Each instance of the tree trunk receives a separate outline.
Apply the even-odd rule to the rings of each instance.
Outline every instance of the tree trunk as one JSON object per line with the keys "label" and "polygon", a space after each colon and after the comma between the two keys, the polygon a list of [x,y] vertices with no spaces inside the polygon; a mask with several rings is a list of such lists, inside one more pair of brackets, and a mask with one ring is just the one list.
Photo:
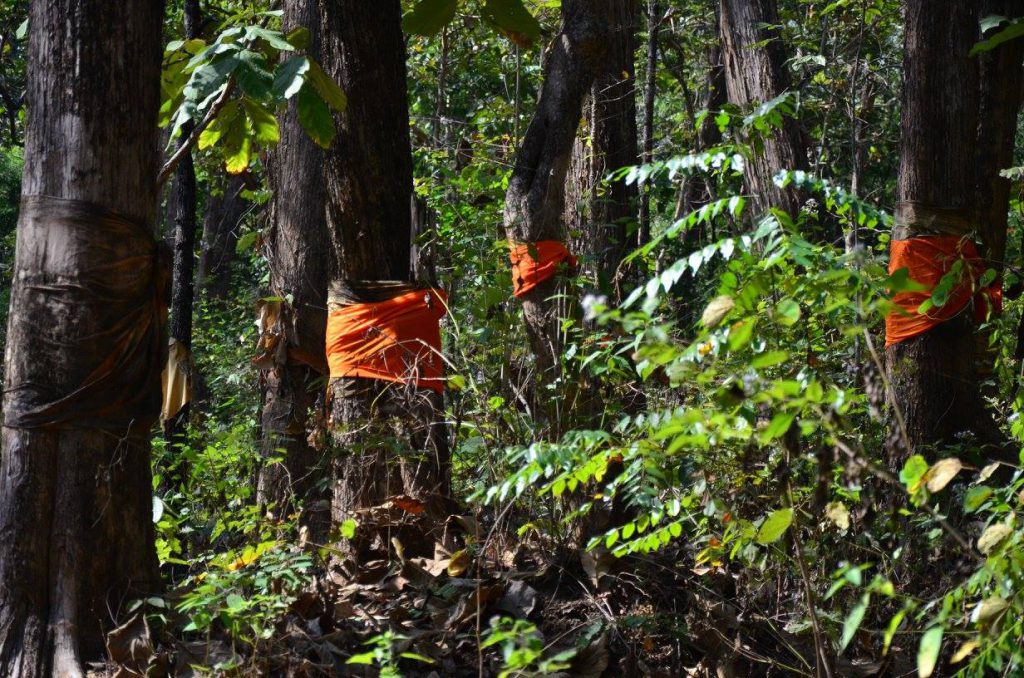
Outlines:
{"label": "tree trunk", "polygon": [[197,275],[197,286],[204,291],[209,298],[226,300],[230,292],[232,266],[235,260],[239,226],[251,204],[241,195],[246,187],[246,175],[228,175],[219,194],[208,196],[204,218],[202,242]]}
{"label": "tree trunk", "polygon": [[[271,328],[284,344],[261,373],[265,383],[262,417],[264,459],[283,454],[282,462],[263,466],[259,477],[258,498],[261,503],[275,503],[280,514],[290,513],[291,498],[314,501],[311,491],[321,477],[316,470],[322,451],[310,443],[310,437],[322,423],[324,402],[326,303],[331,248],[325,223],[324,155],[301,127],[294,99],[280,118],[281,140],[268,163],[272,195],[271,211],[272,229],[265,245],[272,294],[280,298],[277,328]],[[310,56],[320,58],[320,21],[316,0],[286,0],[284,7],[284,26],[286,31],[302,25],[310,30]],[[306,520],[321,514],[306,512]]]}
{"label": "tree trunk", "polygon": [[[322,1],[324,67],[348,94],[348,108],[338,116],[338,136],[326,155],[327,225],[339,262],[332,276],[328,306],[331,310],[355,303],[374,303],[411,288],[411,203],[413,171],[406,80],[406,51],[401,26],[401,3],[397,0],[368,3],[361,0]],[[333,436],[337,446],[332,514],[336,523],[354,517],[355,510],[381,504],[390,496],[405,493],[429,503],[449,495],[447,442],[439,415],[444,400],[433,391],[371,379],[335,377],[330,383]],[[388,548],[387,540],[375,541],[379,536],[370,526],[363,526],[353,541],[353,554],[366,559],[371,548]],[[408,554],[433,553],[433,540],[399,535]],[[437,518],[439,511],[427,510],[426,515]]]}
{"label": "tree trunk", "polygon": [[23,188],[8,339],[0,491],[0,675],[17,678],[84,675],[83,662],[103,658],[103,632],[134,595],[154,590],[159,584],[153,539],[149,430],[159,411],[159,373],[166,340],[156,298],[160,275],[153,232],[157,193],[157,115],[163,2],[148,0],[52,0],[31,3],[28,81],[28,117]]}
{"label": "tree trunk", "polygon": [[[648,28],[646,68],[645,72],[642,163],[647,164],[653,162],[654,134],[654,108],[656,97],[657,58],[659,47],[658,37],[660,18],[660,10],[657,0],[647,0],[647,22]],[[644,185],[640,194],[639,213],[639,228],[637,242],[638,246],[642,246],[650,240],[651,217],[650,210],[651,186]]]}
{"label": "tree trunk", "polygon": [[[185,361],[177,367],[191,373],[193,366],[191,355],[193,324],[194,284],[194,267],[197,223],[197,196],[196,177],[192,153],[185,154],[175,170],[174,191],[174,248],[173,281],[170,314],[170,338],[184,349]],[[176,415],[164,423],[165,433],[172,444],[183,442],[191,405],[186,402]],[[198,38],[201,21],[199,0],[184,0],[184,34],[186,39]],[[195,125],[190,121],[182,126],[178,143],[179,148],[186,143]]]}
{"label": "tree trunk", "polygon": [[[969,0],[950,2],[939,14],[924,0],[907,1],[904,63],[905,75],[898,198],[893,240],[940,235],[971,237],[977,223],[988,224],[980,230],[989,253],[996,254],[1004,244],[1007,203],[997,178],[998,165],[1012,155],[1013,133],[1010,129],[1019,105],[1020,47],[1011,43],[982,59],[979,78],[979,59],[967,55],[978,38],[978,7]],[[893,403],[905,426],[894,420],[888,446],[891,466],[898,468],[909,454],[926,451],[927,446],[952,443],[964,432],[974,432],[982,442],[1000,443],[1000,435],[981,398],[976,362],[974,325],[969,310],[923,334],[894,345],[886,351],[887,370],[893,390]],[[961,161],[977,157],[981,165]]]}
{"label": "tree trunk", "polygon": [[[789,89],[790,83],[785,67],[785,52],[776,28],[779,21],[775,0],[721,0],[719,19],[727,91],[730,102],[746,110],[777,98]],[[760,143],[756,143],[744,173],[747,190],[751,195],[756,213],[761,214],[770,207],[779,208],[793,216],[798,214],[801,204],[799,193],[791,188],[779,188],[772,180],[781,170],[807,169],[807,142],[796,120],[786,116],[780,129],[774,129]]]}
{"label": "tree trunk", "polygon": [[581,133],[575,141],[566,187],[566,227],[573,240],[573,252],[581,256],[583,272],[594,282],[595,288],[616,296],[622,282],[618,279],[620,262],[635,246],[636,187],[621,180],[605,182],[609,172],[637,164],[636,84],[635,80],[636,34],[638,14],[638,0],[625,0],[608,4],[611,36],[607,58],[592,87],[583,116],[583,128],[588,134]]}
{"label": "tree trunk", "polygon": [[[562,23],[559,33],[549,48],[544,67],[544,81],[535,113],[519,151],[506,195],[504,222],[506,237],[512,243],[531,243],[546,240],[567,241],[563,220],[565,209],[565,182],[586,94],[590,91],[605,56],[608,40],[606,0],[564,0],[562,4]],[[553,378],[559,361],[561,341],[559,337],[558,306],[550,299],[557,288],[558,280],[552,277],[521,298],[527,331],[541,382]]]}

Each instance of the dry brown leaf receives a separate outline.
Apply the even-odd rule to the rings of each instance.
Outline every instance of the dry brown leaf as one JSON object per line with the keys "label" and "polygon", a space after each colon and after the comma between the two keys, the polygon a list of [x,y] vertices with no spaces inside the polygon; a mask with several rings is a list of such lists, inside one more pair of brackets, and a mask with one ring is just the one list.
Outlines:
{"label": "dry brown leaf", "polygon": [[955,458],[945,458],[935,463],[925,474],[926,479],[926,486],[929,492],[936,493],[942,490],[959,472],[963,467],[959,459]]}

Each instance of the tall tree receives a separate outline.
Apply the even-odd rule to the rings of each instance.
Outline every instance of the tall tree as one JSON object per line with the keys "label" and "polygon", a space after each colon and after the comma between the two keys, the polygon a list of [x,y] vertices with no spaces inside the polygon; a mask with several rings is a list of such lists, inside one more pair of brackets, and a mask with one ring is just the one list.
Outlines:
{"label": "tall tree", "polygon": [[[330,245],[325,221],[324,154],[300,126],[298,104],[293,98],[280,120],[281,141],[269,160],[269,176],[272,193],[270,234],[265,244],[272,295],[283,301],[274,301],[276,328],[263,328],[276,332],[283,350],[272,350],[270,364],[262,371],[265,382],[263,409],[263,451],[265,458],[283,452],[283,463],[263,466],[258,489],[260,502],[274,502],[284,511],[292,495],[306,499],[318,479],[313,473],[319,454],[309,441],[309,428],[314,411],[323,407],[323,376],[327,369],[324,348]],[[305,26],[310,32],[309,57],[320,59],[320,21],[317,0],[287,0],[284,5],[284,31]]]}
{"label": "tall tree", "polygon": [[[191,351],[192,345],[193,321],[195,252],[197,225],[197,195],[196,176],[192,152],[188,151],[182,158],[175,171],[173,208],[174,212],[174,253],[173,276],[170,316],[170,338],[180,346],[180,351],[171,351],[172,360],[180,360],[183,364],[177,365],[177,369],[190,373],[192,369]],[[194,39],[199,36],[201,20],[200,0],[184,0],[184,34],[186,39]],[[164,425],[171,441],[180,441],[184,433],[191,405],[186,401],[179,411]],[[194,127],[194,123],[190,121],[182,126],[178,144],[179,148],[185,145]]]}
{"label": "tall tree", "polygon": [[[562,5],[562,22],[558,34],[550,45],[544,67],[544,80],[534,116],[527,130],[518,153],[506,195],[504,225],[506,237],[513,244],[528,244],[551,240],[565,242],[567,237],[563,218],[565,209],[565,181],[582,113],[583,102],[604,62],[609,38],[607,0],[563,0]],[[546,380],[557,366],[560,353],[558,306],[550,300],[557,287],[557,278],[549,278],[521,297],[527,331],[539,374]]]}
{"label": "tall tree", "polygon": [[619,287],[617,276],[620,262],[635,244],[637,186],[621,180],[604,182],[611,171],[637,164],[637,122],[635,63],[637,44],[638,0],[607,3],[610,36],[608,54],[593,84],[583,111],[583,128],[574,145],[566,188],[566,228],[572,236],[576,252],[583,256],[583,269],[598,287],[610,291]]}
{"label": "tall tree", "polygon": [[0,490],[0,674],[12,678],[84,676],[83,661],[103,658],[103,630],[133,592],[154,590],[158,584],[153,532],[149,432],[160,408],[159,375],[166,344],[158,297],[160,275],[154,231],[157,191],[157,116],[163,3],[156,0],[50,0],[31,4],[27,132],[22,196],[6,361]]}
{"label": "tall tree", "polygon": [[[747,108],[771,101],[788,91],[790,82],[785,66],[785,51],[778,32],[779,21],[776,0],[721,0],[719,20],[728,101],[742,108]],[[783,119],[781,127],[770,132],[759,145],[764,146],[752,153],[745,171],[745,181],[757,213],[773,206],[795,215],[800,211],[801,199],[796,189],[777,187],[773,180],[780,170],[807,169],[807,142],[796,120],[788,116]]]}
{"label": "tall tree", "polygon": [[[979,5],[971,0],[950,1],[940,13],[924,0],[907,0],[906,11],[903,106],[896,218],[892,241],[918,240],[928,246],[945,240],[964,243],[980,235],[984,249],[996,261],[982,265],[1000,268],[1005,245],[1008,192],[998,176],[999,165],[1012,156],[1020,94],[1021,45],[1010,42],[981,60],[968,54],[979,37]],[[891,462],[898,467],[907,454],[925,450],[929,445],[953,442],[960,433],[973,432],[986,442],[999,443],[999,433],[981,398],[978,375],[975,327],[972,313],[961,312],[927,331],[889,346],[886,359],[896,410],[889,445]],[[956,251],[935,255],[956,260]]]}
{"label": "tall tree", "polygon": [[[401,25],[402,13],[400,0],[367,3],[361,0],[322,0],[324,67],[348,94],[348,108],[338,116],[339,132],[326,157],[327,223],[338,261],[329,290],[328,309],[332,312],[358,304],[380,302],[419,288],[412,280],[411,252],[413,172],[406,79],[406,50]],[[439,392],[376,379],[343,377],[330,380],[334,437],[339,449],[332,511],[336,521],[352,517],[356,509],[380,504],[389,496],[404,493],[432,503],[448,496],[449,461],[444,427],[438,415],[442,402]],[[364,556],[374,535],[360,532],[354,542],[356,552]],[[418,540],[402,539],[409,553],[419,550]],[[433,542],[421,544],[431,551]]]}

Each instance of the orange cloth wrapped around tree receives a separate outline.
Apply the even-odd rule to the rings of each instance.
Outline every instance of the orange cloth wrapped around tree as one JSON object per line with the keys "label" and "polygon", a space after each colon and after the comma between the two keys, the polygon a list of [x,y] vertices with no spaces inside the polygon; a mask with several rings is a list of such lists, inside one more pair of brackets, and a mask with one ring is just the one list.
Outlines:
{"label": "orange cloth wrapped around tree", "polygon": [[[1002,296],[1001,281],[997,278],[989,287],[979,288],[979,280],[987,269],[980,258],[973,242],[957,236],[931,236],[892,241],[890,247],[889,275],[903,268],[907,269],[911,280],[927,287],[921,291],[902,291],[894,294],[893,302],[899,307],[886,317],[886,343],[887,347],[919,335],[952,318],[962,311],[973,298],[975,302],[975,318],[982,322],[989,313],[998,314],[1002,309]],[[934,289],[945,275],[950,272],[957,261],[963,262],[959,275],[942,306],[933,306],[923,313],[918,312],[919,307],[930,298]]]}
{"label": "orange cloth wrapped around tree", "polygon": [[402,294],[382,302],[353,304],[331,312],[328,317],[326,349],[331,378],[367,378],[402,383],[413,383],[418,387],[444,392],[444,367],[441,352],[439,321],[447,312],[447,298],[442,291],[435,289],[422,289]]}
{"label": "orange cloth wrapped around tree", "polygon": [[510,244],[510,254],[515,297],[521,297],[533,290],[540,284],[554,276],[559,270],[559,266],[564,263],[573,269],[577,264],[577,258],[570,253],[563,242],[555,240],[546,240],[533,243]]}

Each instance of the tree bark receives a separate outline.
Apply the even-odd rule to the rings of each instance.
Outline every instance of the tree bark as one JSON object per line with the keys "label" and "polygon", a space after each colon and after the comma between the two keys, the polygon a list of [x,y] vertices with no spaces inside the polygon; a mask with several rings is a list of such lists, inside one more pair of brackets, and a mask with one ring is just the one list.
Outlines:
{"label": "tree bark", "polygon": [[583,116],[583,132],[576,138],[566,185],[566,227],[573,240],[573,252],[581,256],[583,273],[594,283],[596,289],[615,296],[620,288],[619,265],[635,244],[637,188],[621,180],[604,182],[610,172],[637,164],[637,145],[635,61],[637,44],[638,0],[609,3],[607,20],[611,31],[607,58],[592,87]]}
{"label": "tree bark", "polygon": [[[605,0],[564,0],[562,4],[562,26],[549,48],[544,69],[544,80],[536,111],[519,150],[507,192],[504,214],[505,233],[510,242],[525,243],[549,240],[567,241],[563,220],[565,209],[565,181],[581,116],[584,98],[591,88],[605,56],[609,37]],[[559,337],[558,306],[551,299],[559,282],[553,277],[522,297],[526,327],[540,380],[553,379],[559,360],[561,342]]]}
{"label": "tree bark", "polygon": [[[654,109],[656,98],[657,57],[659,49],[659,36],[660,10],[657,0],[647,0],[647,21],[648,29],[646,66],[645,71],[642,162],[647,165],[653,161],[654,138]],[[640,194],[639,213],[639,228],[637,242],[638,246],[642,246],[650,240],[651,217],[650,212],[650,186],[643,186]]]}
{"label": "tree bark", "polygon": [[[406,50],[401,27],[401,3],[397,0],[368,3],[361,0],[322,0],[324,66],[349,96],[348,108],[338,116],[338,136],[325,158],[328,230],[338,259],[329,292],[328,310],[349,304],[379,301],[412,287],[411,257],[413,172],[406,79]],[[335,378],[330,383],[333,438],[337,446],[332,514],[336,523],[354,517],[356,509],[382,504],[389,496],[405,493],[433,505],[449,496],[447,441],[439,414],[444,400],[434,391],[369,379]],[[371,526],[361,526],[351,548],[359,560],[367,557],[370,550],[390,546]],[[399,537],[410,555],[433,551],[433,541],[409,536]],[[440,510],[428,510],[425,515],[438,519]]]}
{"label": "tree bark", "polygon": [[[906,6],[903,110],[897,211],[893,239],[940,235],[973,236],[976,226],[991,257],[1005,245],[1007,198],[998,176],[999,165],[1012,155],[1016,113],[1019,104],[1021,46],[1010,43],[980,60],[967,54],[978,38],[978,3],[964,0],[948,3],[939,14],[925,0],[910,0]],[[978,377],[975,326],[969,310],[922,335],[894,345],[886,351],[887,370],[893,391],[894,405],[906,426],[894,420],[887,447],[891,465],[897,469],[909,454],[924,452],[931,446],[952,443],[964,432],[974,432],[983,443],[1001,444],[1000,434],[982,399]],[[962,161],[977,158],[979,164]]]}
{"label": "tree bark", "polygon": [[[779,23],[776,0],[721,0],[719,19],[728,101],[745,110],[772,100],[786,92],[791,85],[785,67],[785,51],[775,26]],[[761,213],[773,206],[795,216],[799,213],[801,202],[798,190],[776,186],[773,179],[782,170],[807,169],[807,142],[796,120],[786,116],[780,129],[774,129],[760,143],[756,143],[744,173],[747,189],[751,196],[756,213]]]}
{"label": "tree bark", "polygon": [[[191,356],[193,322],[195,251],[197,223],[197,192],[195,168],[192,153],[188,152],[176,167],[174,185],[174,248],[173,281],[170,314],[170,338],[184,348],[187,361],[183,368],[190,371],[194,368]],[[163,423],[168,442],[179,444],[183,442],[190,411],[190,403],[186,403],[173,418]],[[199,0],[184,0],[184,35],[186,39],[198,38],[201,22]],[[190,121],[182,126],[178,143],[179,148],[184,146],[195,125]]]}
{"label": "tree bark", "polygon": [[[166,346],[161,323],[151,322],[135,370],[109,373],[104,392],[136,393],[135,422],[119,421],[123,415],[108,411],[105,423],[91,426],[81,411],[70,410],[60,425],[15,422],[11,413],[28,392],[56,399],[71,398],[114,348],[93,338],[110,336],[120,311],[151,304],[158,284],[153,233],[157,193],[157,116],[163,2],[153,0],[50,0],[31,3],[27,132],[22,194],[24,202],[51,206],[50,211],[22,209],[8,341],[0,491],[0,675],[17,678],[84,675],[83,662],[103,657],[103,631],[133,595],[158,588],[158,576],[153,541],[149,430],[159,410],[159,352]],[[86,204],[76,221],[66,213]],[[82,409],[98,409],[107,404],[90,402]],[[132,257],[132,270],[124,271],[125,257]],[[123,264],[111,274],[112,258]],[[145,383],[135,383],[142,370]]]}
{"label": "tree bark", "polygon": [[[275,503],[280,514],[290,513],[293,498],[310,503],[327,497],[315,497],[310,493],[329,468],[317,469],[323,451],[310,443],[310,437],[322,423],[324,412],[325,335],[328,279],[331,251],[325,219],[324,154],[301,128],[294,99],[280,118],[281,141],[270,157],[269,172],[272,194],[271,211],[272,229],[264,247],[270,270],[271,294],[282,299],[278,332],[286,347],[262,373],[265,387],[262,417],[264,459],[283,454],[281,463],[267,464],[261,469],[257,498],[262,504]],[[310,31],[309,55],[317,60],[321,57],[320,22],[317,0],[287,0],[284,5],[284,27],[286,31],[302,25]],[[322,512],[306,511],[303,518],[321,525],[327,522],[318,519]]]}
{"label": "tree bark", "polygon": [[197,286],[204,291],[209,298],[226,300],[230,292],[232,268],[235,261],[239,226],[251,204],[241,195],[246,187],[246,175],[227,175],[219,194],[208,196],[204,218],[202,242],[197,275]]}

